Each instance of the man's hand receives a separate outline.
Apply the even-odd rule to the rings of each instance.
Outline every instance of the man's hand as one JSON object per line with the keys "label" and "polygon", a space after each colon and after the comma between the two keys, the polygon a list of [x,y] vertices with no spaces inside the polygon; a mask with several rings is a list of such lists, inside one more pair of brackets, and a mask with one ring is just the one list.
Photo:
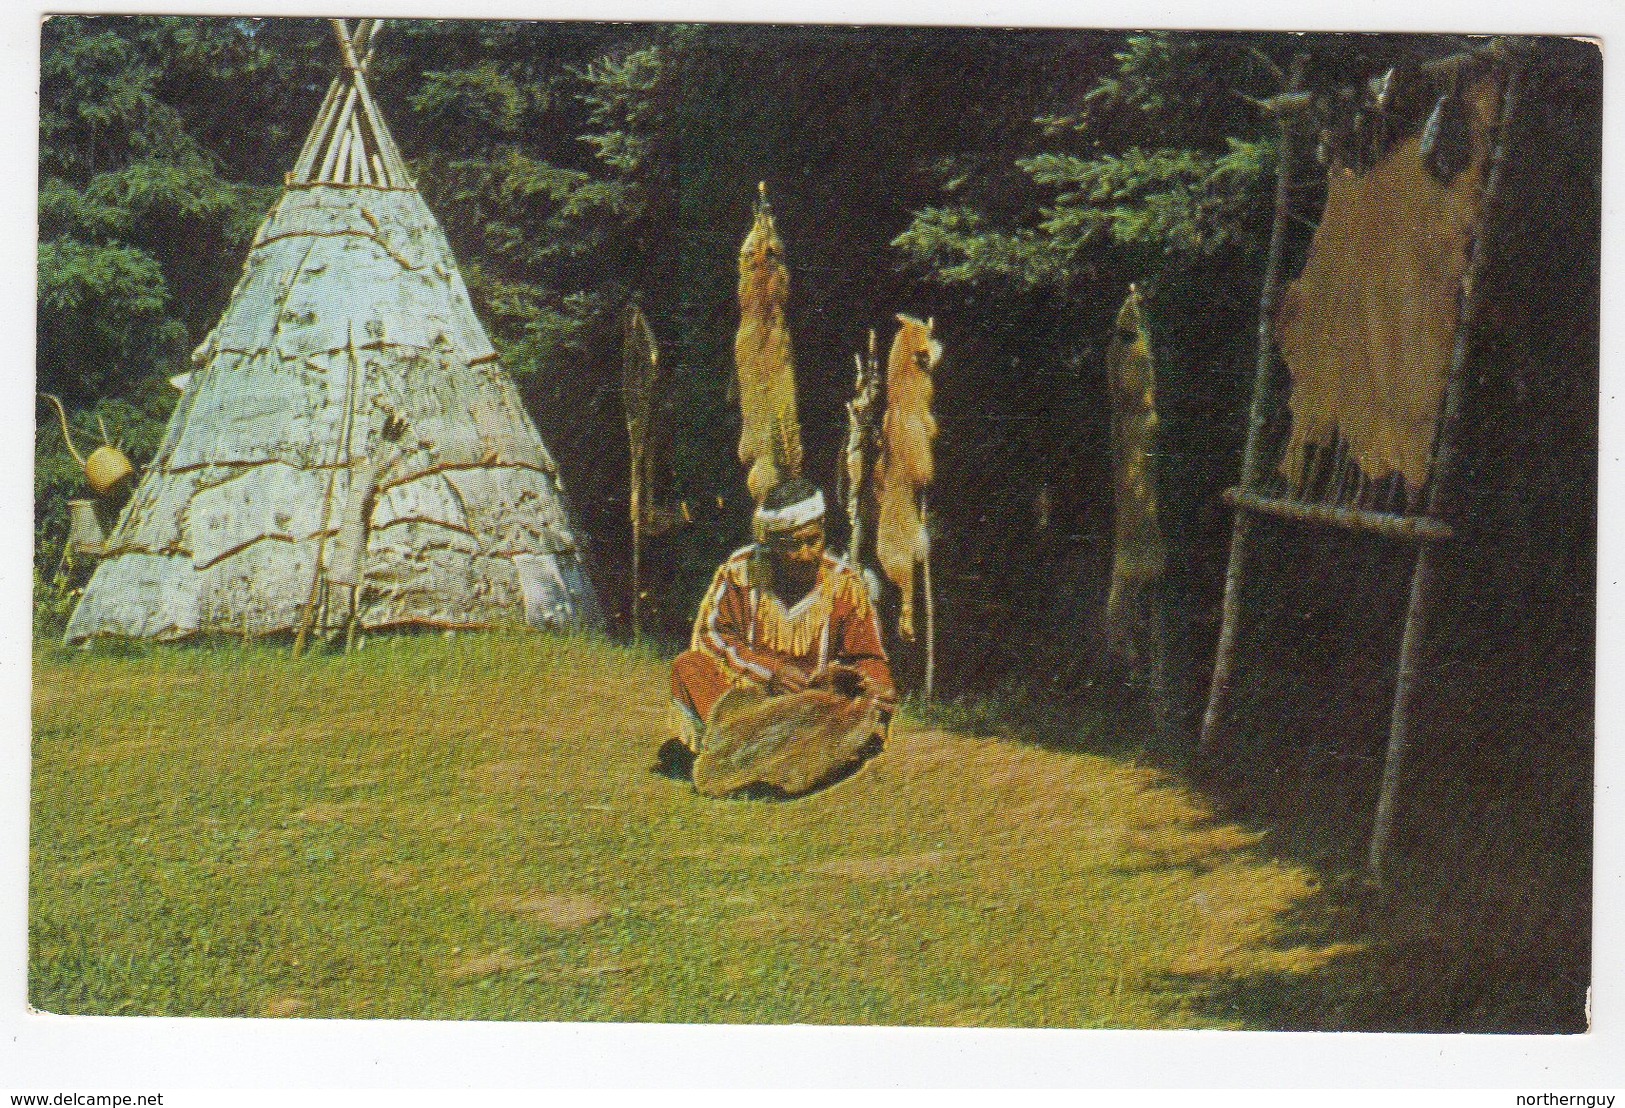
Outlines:
{"label": "man's hand", "polygon": [[776,695],[800,692],[808,688],[811,680],[808,674],[795,665],[787,663],[776,669],[769,683],[769,692]]}
{"label": "man's hand", "polygon": [[864,695],[875,699],[883,709],[894,710],[897,704],[898,696],[896,689],[888,683],[880,681],[872,677],[866,676],[862,679],[862,691]]}
{"label": "man's hand", "polygon": [[813,673],[811,681],[813,687],[826,689],[849,698],[856,698],[864,692],[864,675],[855,666],[839,663],[831,663],[820,668]]}

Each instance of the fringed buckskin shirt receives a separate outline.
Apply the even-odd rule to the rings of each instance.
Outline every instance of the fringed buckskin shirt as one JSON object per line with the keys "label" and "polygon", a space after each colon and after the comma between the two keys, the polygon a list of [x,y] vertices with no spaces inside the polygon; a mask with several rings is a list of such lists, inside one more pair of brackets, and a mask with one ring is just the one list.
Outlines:
{"label": "fringed buckskin shirt", "polygon": [[826,664],[839,663],[852,666],[887,689],[894,682],[884,652],[876,612],[863,577],[844,562],[825,553],[814,585],[802,599],[787,607],[771,589],[771,557],[763,546],[751,545],[733,554],[718,570],[696,617],[690,648],[715,660],[734,682],[768,683],[777,667],[790,662],[810,674]]}

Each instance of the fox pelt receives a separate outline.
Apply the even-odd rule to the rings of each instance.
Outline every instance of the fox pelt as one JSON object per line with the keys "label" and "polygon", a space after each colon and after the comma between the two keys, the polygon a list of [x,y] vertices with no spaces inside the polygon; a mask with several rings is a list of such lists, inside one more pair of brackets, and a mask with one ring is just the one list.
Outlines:
{"label": "fox pelt", "polygon": [[925,559],[929,542],[920,509],[920,494],[934,477],[933,442],[939,431],[931,409],[934,392],[933,375],[942,355],[942,346],[933,336],[933,325],[906,315],[897,315],[900,326],[889,353],[886,384],[887,402],[882,431],[885,448],[876,474],[879,503],[876,552],[886,576],[900,588],[899,635],[906,641],[914,641],[914,574],[916,565]]}
{"label": "fox pelt", "polygon": [[794,358],[786,314],[789,291],[789,274],[783,259],[784,251],[765,193],[757,205],[753,225],[740,250],[738,295],[742,319],[736,336],[735,355],[742,419],[738,458],[747,469],[747,487],[758,505],[769,490],[781,480],[801,475],[802,450],[797,409]]}
{"label": "fox pelt", "polygon": [[1141,294],[1133,283],[1118,314],[1107,357],[1113,455],[1114,514],[1114,562],[1105,620],[1114,643],[1125,641],[1130,601],[1146,583],[1162,578],[1167,564],[1157,501],[1156,445],[1159,423],[1156,405],[1155,364]]}

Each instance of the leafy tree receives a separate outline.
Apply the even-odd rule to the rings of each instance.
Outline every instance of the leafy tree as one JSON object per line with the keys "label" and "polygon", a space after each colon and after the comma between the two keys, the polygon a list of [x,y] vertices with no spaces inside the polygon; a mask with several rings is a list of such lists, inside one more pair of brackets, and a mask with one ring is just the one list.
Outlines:
{"label": "leafy tree", "polygon": [[[270,200],[275,172],[257,163],[265,145],[288,141],[273,105],[291,94],[296,65],[250,21],[72,16],[50,19],[42,31],[37,366],[38,388],[65,400],[80,443],[95,444],[103,423],[139,466],[154,450],[174,402],[166,378],[184,368],[187,353],[217,317],[240,268],[241,254]],[[49,536],[63,527],[66,497],[83,493],[82,475],[61,440],[52,409],[41,405],[36,457],[36,523]],[[252,72],[268,103],[249,115],[240,78]],[[207,143],[230,133],[238,142]]]}

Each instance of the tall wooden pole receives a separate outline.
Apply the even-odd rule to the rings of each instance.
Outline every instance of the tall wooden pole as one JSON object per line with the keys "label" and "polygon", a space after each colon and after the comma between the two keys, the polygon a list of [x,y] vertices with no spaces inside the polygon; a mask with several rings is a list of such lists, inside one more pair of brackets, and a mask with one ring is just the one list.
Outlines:
{"label": "tall wooden pole", "polygon": [[934,592],[932,587],[930,525],[930,517],[926,499],[922,493],[920,500],[921,525],[926,535],[926,544],[922,568],[922,584],[924,595],[926,630],[926,653],[922,692],[925,702],[933,700],[935,681],[935,648],[936,638]]}
{"label": "tall wooden pole", "polygon": [[[1449,509],[1450,485],[1458,454],[1455,436],[1465,389],[1465,371],[1478,305],[1478,281],[1487,251],[1485,244],[1502,175],[1508,134],[1518,92],[1519,72],[1515,62],[1505,76],[1477,229],[1459,292],[1460,309],[1440,422],[1427,514],[1439,520]],[[1368,873],[1379,885],[1386,880],[1385,865],[1403,771],[1411,743],[1412,710],[1421,653],[1431,605],[1436,557],[1433,543],[1423,543],[1412,576],[1400,652],[1394,700],[1382,782],[1367,858]]]}
{"label": "tall wooden pole", "polygon": [[[359,361],[353,339],[353,328],[347,335],[347,370],[343,422],[335,448],[334,462],[329,472],[312,572],[311,582],[292,649],[292,657],[297,658],[303,654],[308,637],[314,625],[324,578],[324,562],[327,556],[328,537],[336,489],[336,478],[340,467],[351,468],[353,461],[351,450],[359,368]],[[353,481],[353,468],[350,474]]]}
{"label": "tall wooden pole", "polygon": [[867,537],[865,522],[865,492],[869,491],[872,499],[877,409],[881,401],[881,372],[877,346],[877,332],[872,328],[869,332],[867,355],[854,355],[856,370],[854,400],[848,404],[849,432],[846,454],[843,463],[846,483],[849,536],[847,560],[853,568],[861,571],[864,547]]}
{"label": "tall wooden pole", "polygon": [[638,486],[635,482],[632,486],[630,501],[632,536],[632,583],[631,615],[632,635],[634,641],[642,639],[642,586],[641,565],[643,542],[641,522],[641,507]]}
{"label": "tall wooden pole", "polygon": [[634,305],[626,312],[623,328],[622,365],[622,397],[629,442],[629,511],[632,542],[631,629],[635,640],[643,634],[644,598],[642,563],[648,518],[654,506],[651,485],[652,457],[651,441],[661,374],[658,351],[654,336],[641,309]]}
{"label": "tall wooden pole", "polygon": [[[1294,121],[1288,116],[1282,116],[1277,171],[1274,214],[1258,324],[1258,348],[1247,436],[1244,449],[1240,486],[1245,490],[1256,486],[1259,470],[1260,441],[1266,420],[1265,400],[1274,362],[1273,324],[1279,294],[1295,147]],[[1201,730],[1200,747],[1204,752],[1214,748],[1227,704],[1233,675],[1235,645],[1240,615],[1241,593],[1252,523],[1249,512],[1237,507],[1235,512],[1210,692]],[[1286,93],[1296,93],[1301,87],[1306,59],[1300,55],[1293,61]]]}

